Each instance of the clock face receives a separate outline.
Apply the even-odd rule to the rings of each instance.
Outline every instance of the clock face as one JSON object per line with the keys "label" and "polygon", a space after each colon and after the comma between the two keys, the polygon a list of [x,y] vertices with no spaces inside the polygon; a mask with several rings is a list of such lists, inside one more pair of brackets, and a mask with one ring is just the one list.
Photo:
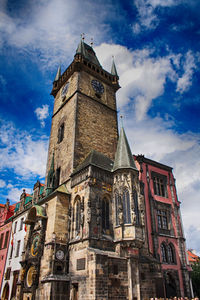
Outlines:
{"label": "clock face", "polygon": [[33,285],[35,274],[36,276],[36,270],[34,266],[31,266],[28,270],[26,277],[26,284],[29,288],[30,287]]}
{"label": "clock face", "polygon": [[103,94],[104,92],[104,87],[101,82],[100,82],[96,80],[92,80],[91,83],[92,86],[95,92],[99,94]]}
{"label": "clock face", "polygon": [[68,90],[69,84],[69,82],[67,82],[63,87],[61,93],[61,97],[64,98]]}
{"label": "clock face", "polygon": [[39,234],[36,234],[33,238],[31,246],[31,254],[32,256],[36,256],[38,254],[38,250],[39,246],[40,238]]}
{"label": "clock face", "polygon": [[64,256],[64,254],[63,250],[58,250],[56,253],[56,258],[60,260],[63,260]]}

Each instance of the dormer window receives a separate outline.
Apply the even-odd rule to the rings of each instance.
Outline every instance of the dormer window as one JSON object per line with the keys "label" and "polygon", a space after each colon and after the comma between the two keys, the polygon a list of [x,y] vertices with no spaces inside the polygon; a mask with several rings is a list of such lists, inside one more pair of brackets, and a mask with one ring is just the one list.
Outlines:
{"label": "dormer window", "polygon": [[58,143],[61,143],[64,137],[64,123],[62,123],[59,128],[58,131]]}

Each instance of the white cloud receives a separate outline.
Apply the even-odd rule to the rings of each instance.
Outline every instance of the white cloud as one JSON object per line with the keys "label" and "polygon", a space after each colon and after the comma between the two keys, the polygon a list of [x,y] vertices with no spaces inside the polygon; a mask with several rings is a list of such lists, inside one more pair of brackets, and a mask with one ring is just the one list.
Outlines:
{"label": "white cloud", "polygon": [[138,11],[138,22],[136,22],[133,26],[133,31],[135,34],[139,34],[142,30],[150,30],[154,29],[158,26],[159,22],[159,19],[157,13],[156,15],[155,9],[160,6],[161,7],[169,7],[177,5],[182,2],[181,1],[182,0],[135,0],[134,3]]}
{"label": "white cloud", "polygon": [[47,155],[48,140],[47,137],[43,136],[38,140],[33,139],[33,137],[26,132],[18,130],[10,123],[2,122],[1,126],[0,135],[0,143],[1,147],[0,156],[0,170],[7,168],[13,169],[15,173],[24,177],[27,179],[33,176],[39,176],[41,179],[45,174],[45,170]]}
{"label": "white cloud", "polygon": [[6,186],[6,182],[4,180],[0,179],[0,188],[2,188]]}
{"label": "white cloud", "polygon": [[38,107],[35,111],[36,117],[37,115],[38,120],[40,120],[41,126],[42,127],[46,126],[45,125],[45,124],[44,120],[49,116],[49,106],[47,105],[42,105],[42,107]]}
{"label": "white cloud", "polygon": [[28,190],[26,187],[26,189],[24,188],[20,188],[20,189],[10,184],[10,185],[6,187],[9,188],[7,196],[8,199],[14,202],[16,202],[20,201],[20,197],[23,192],[24,189],[25,189],[26,193],[31,194],[32,192],[32,190],[28,188]]}
{"label": "white cloud", "polygon": [[28,53],[29,56],[34,55],[36,58],[40,67],[48,70],[61,62],[71,61],[71,55],[79,42],[81,33],[87,33],[86,40],[90,42],[90,38],[94,38],[94,42],[97,43],[109,38],[110,27],[105,20],[109,18],[110,21],[123,18],[119,13],[117,4],[113,5],[108,2],[103,2],[99,1],[95,2],[88,0],[84,1],[84,5],[80,5],[80,0],[56,0],[58,1],[50,0],[47,1],[40,0],[29,2],[29,9],[24,8],[20,14],[11,17],[6,9],[6,5],[2,6],[0,10],[0,26],[1,30],[0,39],[0,47],[4,47],[8,45],[14,47],[25,55]]}
{"label": "white cloud", "polygon": [[178,79],[177,83],[177,87],[176,91],[180,92],[181,94],[185,92],[189,89],[192,84],[192,78],[194,71],[197,67],[196,63],[195,62],[196,58],[192,53],[191,51],[187,51],[185,59],[183,63],[183,68],[184,72],[182,76]]}

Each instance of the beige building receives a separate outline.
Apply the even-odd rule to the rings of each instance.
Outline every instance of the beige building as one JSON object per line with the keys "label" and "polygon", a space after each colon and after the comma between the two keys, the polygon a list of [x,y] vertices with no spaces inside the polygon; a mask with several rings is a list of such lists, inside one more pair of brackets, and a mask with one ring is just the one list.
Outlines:
{"label": "beige building", "polygon": [[144,192],[139,180],[139,173],[134,161],[123,127],[118,138],[118,131],[116,101],[116,93],[119,88],[118,77],[114,61],[110,73],[102,68],[92,48],[81,40],[73,61],[62,75],[59,67],[53,86],[52,93],[55,99],[49,147],[45,188],[44,193],[40,192],[40,183],[34,186],[33,205],[30,209],[26,221],[27,227],[26,246],[21,263],[22,265],[17,293],[17,298],[26,300],[43,299],[92,299],[130,299],[143,299],[163,295],[163,284],[160,262],[151,255],[148,247],[145,214]]}

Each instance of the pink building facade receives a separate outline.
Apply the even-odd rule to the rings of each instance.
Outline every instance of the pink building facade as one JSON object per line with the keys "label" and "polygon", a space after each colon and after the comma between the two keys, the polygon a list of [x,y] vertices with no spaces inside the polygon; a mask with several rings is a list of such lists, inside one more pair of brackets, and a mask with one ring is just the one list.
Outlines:
{"label": "pink building facade", "polygon": [[15,205],[10,205],[8,199],[6,204],[0,204],[0,290],[1,288],[3,278],[5,265],[8,249],[9,242],[11,233],[12,223],[12,222],[10,218],[13,214],[14,213]]}
{"label": "pink building facade", "polygon": [[175,182],[171,167],[167,166],[146,158],[142,154],[135,157],[140,176],[140,182],[143,187],[146,207],[147,238],[149,245],[149,249],[153,256],[160,261],[163,275],[163,282],[165,293],[165,297],[192,295],[192,288],[188,270],[189,270],[186,254],[185,241],[180,211],[180,203],[177,197]]}

